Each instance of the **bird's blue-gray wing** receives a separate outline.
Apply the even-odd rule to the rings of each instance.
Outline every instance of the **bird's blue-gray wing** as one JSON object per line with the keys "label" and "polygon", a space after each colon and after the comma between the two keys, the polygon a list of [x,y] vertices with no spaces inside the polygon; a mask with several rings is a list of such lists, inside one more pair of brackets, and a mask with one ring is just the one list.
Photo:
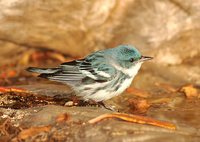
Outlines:
{"label": "bird's blue-gray wing", "polygon": [[116,74],[116,69],[110,65],[109,64],[101,54],[101,56],[97,54],[94,54],[89,56],[84,59],[76,60],[70,62],[66,62],[60,65],[60,70],[57,72],[47,77],[51,80],[59,81],[59,82],[76,84],[79,83],[89,84],[97,82],[105,82],[110,80],[114,78]]}

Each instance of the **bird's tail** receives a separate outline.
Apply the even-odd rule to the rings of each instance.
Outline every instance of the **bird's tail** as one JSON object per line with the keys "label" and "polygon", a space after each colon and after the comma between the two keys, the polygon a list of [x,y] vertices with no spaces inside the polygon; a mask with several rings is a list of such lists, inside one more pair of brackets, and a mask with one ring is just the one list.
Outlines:
{"label": "bird's tail", "polygon": [[47,78],[48,77],[52,75],[53,74],[58,73],[56,72],[60,71],[60,68],[42,68],[32,67],[28,67],[26,70],[30,72],[39,73],[40,74],[39,77]]}

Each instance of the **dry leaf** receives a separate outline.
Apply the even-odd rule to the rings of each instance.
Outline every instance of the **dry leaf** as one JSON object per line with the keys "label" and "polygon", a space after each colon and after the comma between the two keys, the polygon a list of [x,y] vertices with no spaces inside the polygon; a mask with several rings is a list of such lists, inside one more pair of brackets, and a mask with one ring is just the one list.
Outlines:
{"label": "dry leaf", "polygon": [[9,133],[7,131],[7,125],[11,122],[9,121],[11,120],[7,119],[1,124],[0,125],[0,134],[3,135],[9,136]]}
{"label": "dry leaf", "polygon": [[66,61],[66,57],[65,59],[64,55],[61,54],[56,52],[50,51],[37,51],[33,53],[32,53],[30,57],[32,61],[36,62],[41,61],[45,59],[52,59],[62,62]]}
{"label": "dry leaf", "polygon": [[15,70],[7,70],[5,71],[0,74],[0,78],[4,79],[16,77],[17,75],[17,71]]}
{"label": "dry leaf", "polygon": [[23,54],[20,59],[18,63],[18,64],[23,65],[28,65],[30,61],[31,55],[36,51],[30,48],[29,50],[28,50],[24,53]]}
{"label": "dry leaf", "polygon": [[150,103],[145,99],[129,99],[128,103],[129,101],[129,105],[131,109],[131,111],[139,113],[145,113],[148,109],[150,107]]}
{"label": "dry leaf", "polygon": [[164,83],[160,83],[156,82],[155,85],[164,89],[169,92],[176,92],[177,90],[178,89],[174,87],[169,84]]}
{"label": "dry leaf", "polygon": [[29,93],[30,91],[20,88],[8,87],[6,87],[0,86],[0,91],[1,93],[10,92],[24,93]]}
{"label": "dry leaf", "polygon": [[54,52],[47,52],[47,56],[51,58],[55,59],[61,62],[67,61],[66,60],[66,59],[62,54]]}
{"label": "dry leaf", "polygon": [[196,97],[200,98],[200,93],[199,93],[197,88],[196,88],[192,85],[188,85],[184,86],[179,90],[185,94],[187,98],[192,98]]}
{"label": "dry leaf", "polygon": [[3,139],[7,137],[8,138],[12,137],[14,135],[18,134],[18,133],[20,130],[20,128],[15,126],[11,123],[10,119],[7,118],[4,120],[3,121],[0,125],[0,136],[1,134],[0,141],[2,142]]}
{"label": "dry leaf", "polygon": [[139,97],[146,98],[150,97],[150,94],[148,92],[138,89],[130,87],[127,89],[126,88],[126,92],[130,94],[132,94]]}
{"label": "dry leaf", "polygon": [[157,98],[159,99],[154,99],[149,102],[152,104],[162,104],[171,102],[173,98]]}
{"label": "dry leaf", "polygon": [[104,114],[97,117],[88,121],[89,123],[93,124],[103,120],[104,119],[112,118],[116,118],[129,122],[137,123],[142,124],[147,124],[160,127],[174,130],[176,129],[176,126],[174,124],[167,122],[157,120],[147,117],[135,115],[130,114],[118,113],[113,113],[111,114]]}
{"label": "dry leaf", "polygon": [[51,126],[41,126],[37,127],[32,127],[28,129],[23,130],[18,134],[17,139],[22,140],[24,140],[30,137],[38,134],[42,132],[49,132],[51,130]]}
{"label": "dry leaf", "polygon": [[65,113],[61,114],[56,117],[56,122],[60,123],[68,121],[70,118],[69,114]]}

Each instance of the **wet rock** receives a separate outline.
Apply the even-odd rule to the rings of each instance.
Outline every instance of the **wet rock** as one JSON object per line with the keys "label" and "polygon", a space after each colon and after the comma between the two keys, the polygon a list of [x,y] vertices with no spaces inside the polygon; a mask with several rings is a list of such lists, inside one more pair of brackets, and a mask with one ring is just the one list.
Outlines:
{"label": "wet rock", "polygon": [[[177,141],[181,137],[182,140],[189,141],[199,140],[199,133],[198,135],[199,128],[195,126],[196,127],[190,127],[182,121],[178,122],[176,118],[168,116],[170,114],[160,108],[159,113],[152,114],[154,111],[148,115],[150,115],[161,120],[173,121],[178,127],[178,129],[174,131],[156,127],[140,124],[130,123],[112,119],[103,121],[96,124],[88,124],[87,121],[102,114],[110,112],[107,110],[98,108],[90,107],[71,107],[55,106],[49,105],[49,106],[30,108],[31,109],[22,110],[29,114],[24,117],[20,121],[20,125],[22,129],[37,127],[51,126],[51,130],[49,132],[41,133],[35,136],[29,138],[29,140],[40,140],[45,137],[47,140],[56,139],[60,139],[63,141],[67,140],[86,141],[94,141],[92,140],[100,141],[104,140],[105,141],[109,140],[116,141],[126,140],[143,141],[160,141],[158,140],[168,141],[169,139],[166,140],[165,138],[168,137],[173,141]],[[70,117],[70,119],[64,123],[56,123],[57,116],[59,116],[62,114],[68,114]],[[16,118],[16,115],[11,116]]]}
{"label": "wet rock", "polygon": [[68,85],[64,85],[60,83],[52,82],[43,82],[45,81],[41,82],[42,81],[38,82],[34,83],[36,84],[26,85],[18,85],[19,88],[25,89],[32,92],[32,93],[39,94],[43,96],[54,97],[60,98],[64,98],[71,97],[73,94],[73,92]]}
{"label": "wet rock", "polygon": [[[72,107],[54,106],[53,105],[51,106],[38,107],[34,108],[34,110],[35,113],[28,117],[24,118],[21,125],[23,125],[26,127],[36,126],[45,125],[49,125],[55,123],[56,119],[58,116],[58,115],[66,113],[69,114],[70,120],[71,121],[80,121],[84,122],[96,116],[101,115],[101,114],[111,112],[107,110],[95,107]],[[29,111],[32,111],[32,109],[29,109]],[[88,113],[93,112],[90,114]],[[53,112],[55,113],[52,113]]]}

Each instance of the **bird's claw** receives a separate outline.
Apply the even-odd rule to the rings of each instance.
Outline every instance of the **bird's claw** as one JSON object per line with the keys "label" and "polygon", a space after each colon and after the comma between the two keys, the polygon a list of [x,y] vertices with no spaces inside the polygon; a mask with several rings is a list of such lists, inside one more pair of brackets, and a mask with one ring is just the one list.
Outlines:
{"label": "bird's claw", "polygon": [[111,106],[106,104],[102,101],[97,103],[99,104],[98,105],[108,110],[116,112],[119,112],[119,110],[114,108]]}

